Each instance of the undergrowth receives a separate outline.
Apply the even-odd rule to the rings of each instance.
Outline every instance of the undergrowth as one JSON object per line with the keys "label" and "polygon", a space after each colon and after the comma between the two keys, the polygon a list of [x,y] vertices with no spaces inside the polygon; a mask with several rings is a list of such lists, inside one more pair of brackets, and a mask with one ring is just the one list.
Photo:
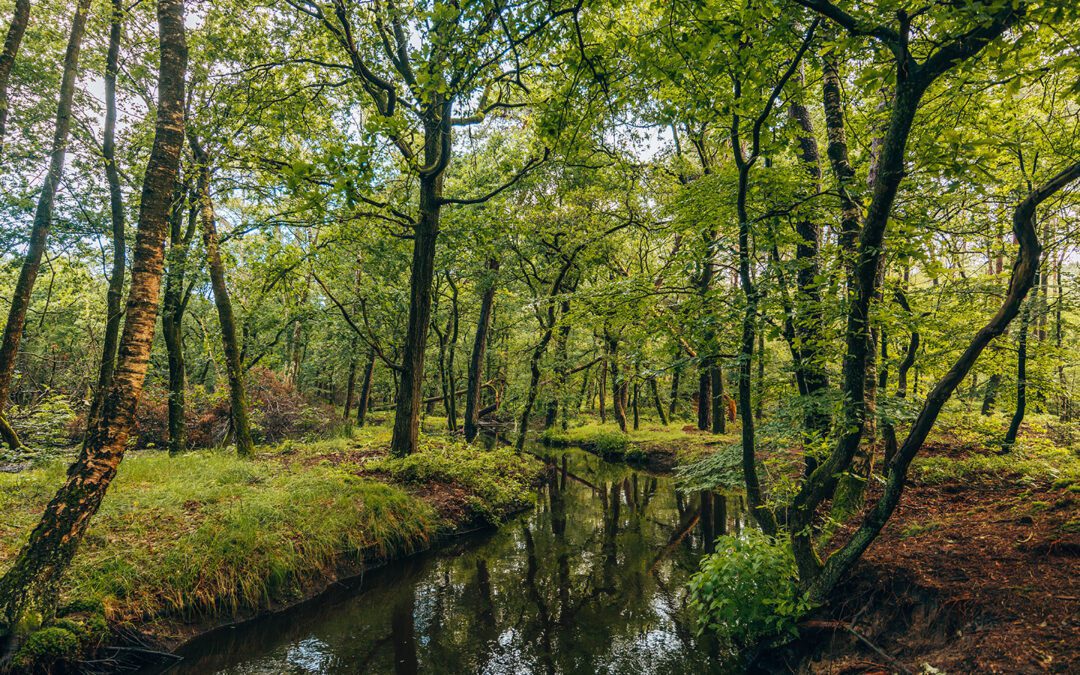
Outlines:
{"label": "undergrowth", "polygon": [[717,538],[715,552],[702,558],[699,570],[692,578],[689,585],[689,605],[697,616],[699,633],[708,631],[735,648],[747,647],[761,640],[795,635],[797,620],[809,610],[810,606],[797,589],[794,557],[787,542],[775,539],[750,527],[739,536],[725,535]]}

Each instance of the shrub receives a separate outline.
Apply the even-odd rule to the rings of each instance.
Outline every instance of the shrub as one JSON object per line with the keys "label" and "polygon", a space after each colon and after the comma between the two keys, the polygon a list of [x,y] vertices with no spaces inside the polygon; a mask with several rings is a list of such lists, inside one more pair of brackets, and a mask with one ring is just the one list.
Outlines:
{"label": "shrub", "polygon": [[[258,367],[248,372],[245,383],[251,410],[252,432],[257,443],[276,443],[288,438],[312,440],[336,433],[343,423],[338,412],[330,406],[310,401],[300,392],[269,369]],[[194,448],[216,447],[228,438],[231,413],[227,386],[211,391],[199,385],[187,391],[185,412],[188,442]],[[168,443],[167,414],[168,391],[158,383],[145,389],[137,414],[137,448],[164,447]]]}
{"label": "shrub", "polygon": [[35,449],[53,449],[69,446],[72,441],[72,430],[77,420],[77,416],[66,396],[55,394],[51,394],[41,400],[25,406],[13,406],[11,413],[11,423],[25,444]]}
{"label": "shrub", "polygon": [[740,536],[721,536],[716,541],[716,552],[702,559],[699,570],[690,580],[690,605],[697,613],[699,632],[709,631],[736,647],[748,646],[760,640],[794,635],[796,622],[810,607],[796,587],[796,569],[793,555],[787,545],[756,530],[749,530]]}

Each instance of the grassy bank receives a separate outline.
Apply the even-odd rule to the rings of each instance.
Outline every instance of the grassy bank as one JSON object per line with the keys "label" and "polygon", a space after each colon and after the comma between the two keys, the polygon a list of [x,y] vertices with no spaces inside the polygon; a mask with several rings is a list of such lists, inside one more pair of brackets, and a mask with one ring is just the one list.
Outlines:
{"label": "grassy bank", "polygon": [[[495,523],[528,503],[542,470],[540,463],[506,449],[486,450],[435,437],[424,437],[422,452],[404,459],[388,458],[389,430],[378,428],[355,433],[352,438],[312,444],[285,443],[260,449],[254,460],[241,460],[229,451],[197,450],[174,458],[156,450],[131,453],[124,462],[74,561],[62,588],[62,602],[100,609],[111,625],[128,624],[166,644],[201,628],[300,600],[345,574],[355,573],[367,562],[401,556],[426,547],[437,535],[480,523]],[[68,458],[57,458],[20,473],[0,475],[0,570],[10,563],[63,479]],[[49,641],[66,644],[53,630]]]}
{"label": "grassy bank", "polygon": [[545,430],[539,437],[540,442],[554,447],[577,446],[611,460],[641,464],[657,470],[670,470],[676,466],[694,461],[712,453],[724,446],[737,442],[733,434],[717,435],[700,431],[692,425],[684,425],[677,422],[666,426],[655,422],[645,422],[636,430],[621,431],[617,424],[593,421],[566,429],[556,428]]}

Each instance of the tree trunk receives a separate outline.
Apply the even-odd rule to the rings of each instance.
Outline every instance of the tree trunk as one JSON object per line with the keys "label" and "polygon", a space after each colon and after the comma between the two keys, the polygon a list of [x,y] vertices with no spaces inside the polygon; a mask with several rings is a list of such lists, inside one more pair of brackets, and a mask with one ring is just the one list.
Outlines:
{"label": "tree trunk", "polygon": [[[671,383],[670,398],[668,412],[670,418],[674,419],[678,409],[678,400],[680,392],[680,383],[683,367],[681,361],[673,367],[672,381]],[[675,357],[678,359],[678,352]]]}
{"label": "tree trunk", "polygon": [[350,351],[350,356],[349,369],[347,378],[346,393],[343,412],[343,419],[347,421],[349,420],[354,402],[357,366],[357,362],[355,352],[355,338]]}
{"label": "tree trunk", "polygon": [[606,413],[606,392],[607,384],[608,358],[600,363],[600,373],[598,389],[599,403],[599,415],[601,424],[606,423],[607,416]]}
{"label": "tree trunk", "polygon": [[996,403],[997,393],[1002,377],[1000,373],[993,373],[989,378],[985,388],[983,400],[980,413],[984,416],[990,415]]}
{"label": "tree trunk", "polygon": [[[0,434],[13,451],[23,447],[17,435],[7,422],[4,413],[10,394],[19,347],[23,335],[26,316],[51,227],[54,201],[63,174],[72,115],[72,108],[80,51],[88,14],[89,0],[78,0],[65,53],[62,78],[56,113],[49,165],[38,200],[26,253],[14,291],[7,320],[0,345]],[[12,47],[11,58],[13,62],[22,32],[26,28],[15,25],[23,18],[19,13],[23,10],[17,6],[15,18],[0,63],[10,71],[11,64],[7,62],[8,48]],[[6,113],[7,103],[5,90],[2,110]],[[0,78],[7,76],[0,70]],[[13,37],[12,29],[18,33]],[[28,16],[28,5],[25,10]]]}
{"label": "tree trunk", "polygon": [[74,554],[91,519],[97,511],[122,458],[146,374],[154,331],[163,263],[163,243],[167,233],[170,208],[184,135],[184,84],[186,65],[186,51],[182,0],[158,0],[158,11],[161,58],[155,138],[144,180],[130,289],[116,372],[99,420],[92,428],[75,463],[70,467],[64,484],[46,508],[40,521],[0,582],[0,633],[10,632],[28,607],[39,609],[47,619],[52,616],[58,596],[58,583]]}
{"label": "tree trunk", "polygon": [[650,389],[656,411],[659,419],[662,425],[667,426],[669,423],[669,419],[661,400],[658,389],[657,380],[655,376],[648,379]]}
{"label": "tree trunk", "polygon": [[106,107],[102,153],[109,190],[112,231],[113,258],[107,297],[107,312],[97,384],[87,418],[87,429],[91,427],[100,414],[103,399],[111,384],[115,366],[116,352],[121,324],[124,281],[126,269],[125,215],[118,168],[115,157],[116,93],[116,82],[124,9],[122,0],[113,0],[105,75],[105,99]]}
{"label": "tree trunk", "polygon": [[497,258],[490,258],[487,264],[488,276],[484,283],[484,288],[481,298],[481,305],[471,353],[468,374],[464,428],[465,439],[471,443],[478,434],[479,414],[483,384],[483,371],[491,321],[499,262]]}
{"label": "tree trunk", "polygon": [[703,364],[700,368],[699,375],[697,421],[697,426],[699,430],[709,430],[711,427],[712,417],[711,413],[712,401],[712,392],[711,381],[712,383],[711,367]]}
{"label": "tree trunk", "polygon": [[216,219],[210,189],[211,175],[208,156],[203,150],[194,134],[189,133],[189,140],[197,168],[197,188],[203,241],[206,252],[212,289],[222,335],[223,347],[230,393],[230,406],[233,435],[238,455],[242,457],[251,457],[255,450],[251,430],[247,397],[243,381],[243,369],[241,361],[241,348],[237,337],[236,322],[226,282],[224,265],[220,251],[220,241],[216,226]]}
{"label": "tree trunk", "polygon": [[627,432],[626,399],[625,395],[627,384],[621,376],[618,358],[618,338],[610,335],[605,336],[608,343],[609,362],[614,416],[618,425],[623,432]]}
{"label": "tree trunk", "polygon": [[632,408],[633,414],[633,428],[635,431],[639,429],[640,420],[639,415],[639,382],[635,380],[633,388]]}
{"label": "tree trunk", "polygon": [[447,336],[448,347],[445,365],[445,377],[447,384],[447,397],[444,402],[446,408],[448,429],[452,434],[458,430],[457,417],[457,383],[455,373],[455,365],[456,345],[458,340],[459,326],[458,288],[448,271],[445,277],[452,291],[451,300],[451,314]]}
{"label": "tree trunk", "polygon": [[[560,314],[562,319],[557,332],[555,349],[556,361],[555,367],[556,375],[556,387],[550,399],[545,417],[545,430],[553,427],[558,419],[560,409],[565,407],[568,397],[567,391],[568,383],[568,344],[571,327],[568,316],[570,311],[570,302],[567,298],[561,302]],[[564,408],[563,413],[564,429],[566,424],[566,412]]]}
{"label": "tree trunk", "polygon": [[[917,328],[913,326],[904,358],[899,365],[897,373],[897,381],[896,398],[903,399],[907,397],[907,375],[915,361],[920,342],[920,334]],[[887,420],[883,425],[884,449],[884,462],[887,467],[898,450],[895,426],[891,420]],[[910,317],[911,309],[903,289],[897,289],[896,296],[898,303]],[[881,382],[883,390],[886,382]]]}
{"label": "tree trunk", "polygon": [[373,349],[369,354],[367,365],[365,369],[360,398],[357,404],[357,426],[360,428],[364,427],[368,410],[370,405],[370,401],[373,378],[373,374],[376,356]]}
{"label": "tree trunk", "polygon": [[537,315],[543,330],[540,340],[534,349],[530,361],[530,380],[519,424],[519,433],[515,443],[518,451],[522,451],[527,436],[529,419],[538,394],[541,374],[540,362],[553,336],[556,325],[556,298],[563,288],[563,282],[573,263],[573,256],[564,263],[551,285],[547,300],[546,321],[542,319],[542,315]]}
{"label": "tree trunk", "polygon": [[712,410],[711,429],[712,433],[717,434],[722,434],[726,433],[725,398],[723,375],[723,371],[719,364],[714,363],[710,369],[711,412]]}
{"label": "tree trunk", "polygon": [[450,133],[449,106],[439,106],[433,103],[432,109],[446,108],[444,115],[425,118],[425,164],[433,169],[420,173],[419,218],[414,229],[414,242],[410,281],[410,299],[408,320],[401,364],[403,369],[396,407],[390,454],[397,457],[406,456],[416,451],[418,445],[420,404],[423,397],[423,367],[431,313],[431,294],[434,272],[434,263],[442,199],[444,173],[450,150]]}
{"label": "tree trunk", "polygon": [[185,230],[184,225],[184,190],[178,186],[174,193],[174,200],[170,217],[170,243],[166,263],[162,316],[163,338],[166,346],[168,369],[168,424],[169,436],[168,447],[171,454],[182,452],[187,446],[186,438],[185,401],[186,377],[183,344],[182,321],[186,309],[185,294],[185,282],[188,252],[196,226],[196,211],[192,207]]}
{"label": "tree trunk", "polygon": [[1029,327],[1031,323],[1033,307],[1038,308],[1039,296],[1039,283],[1036,277],[1033,293],[1024,306],[1021,318],[1017,343],[1017,370],[1016,393],[1016,406],[1003,443],[1003,451],[1010,451],[1015,442],[1026,412],[1027,398],[1027,351]]}
{"label": "tree trunk", "polygon": [[9,108],[8,88],[11,72],[26,29],[28,24],[31,6],[29,0],[16,0],[14,14],[5,39],[3,50],[0,54],[0,153],[2,153]]}

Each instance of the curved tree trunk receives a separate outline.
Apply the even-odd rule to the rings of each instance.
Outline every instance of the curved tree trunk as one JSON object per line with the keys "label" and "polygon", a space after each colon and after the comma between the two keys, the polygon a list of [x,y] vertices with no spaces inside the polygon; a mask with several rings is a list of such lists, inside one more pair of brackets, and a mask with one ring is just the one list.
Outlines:
{"label": "curved tree trunk", "polygon": [[157,311],[163,262],[163,247],[184,135],[184,83],[187,57],[182,0],[158,0],[158,12],[161,57],[155,139],[144,179],[129,295],[116,372],[99,421],[94,425],[63,486],[45,509],[42,518],[0,581],[0,634],[10,631],[30,605],[40,610],[47,619],[53,614],[60,581],[121,462],[147,371]]}
{"label": "curved tree trunk", "polygon": [[1020,246],[1018,257],[1014,265],[1006,297],[995,316],[974,336],[968,346],[945,375],[929,393],[903,444],[887,468],[886,481],[881,498],[866,513],[859,527],[845,544],[830,556],[818,573],[805,579],[803,584],[811,601],[820,602],[829,594],[856,563],[868,546],[872,543],[899,503],[903,491],[908,469],[934,425],[941,410],[989,343],[1002,334],[1018,313],[1037,277],[1042,249],[1034,224],[1035,213],[1039,205],[1053,194],[1080,179],[1080,161],[1034,190],[1014,210],[1013,229]]}
{"label": "curved tree trunk", "polygon": [[[79,0],[76,6],[65,54],[51,149],[49,166],[39,196],[26,253],[14,291],[3,335],[0,341],[0,434],[12,450],[22,447],[21,441],[4,416],[4,410],[10,396],[16,360],[24,330],[26,316],[51,227],[54,201],[63,174],[72,115],[72,107],[80,53],[90,1]],[[16,40],[12,50],[12,62],[18,45]],[[21,18],[17,7],[16,20]],[[5,58],[9,44],[5,44]],[[10,64],[0,63],[10,69]],[[19,31],[20,39],[24,25]]]}

